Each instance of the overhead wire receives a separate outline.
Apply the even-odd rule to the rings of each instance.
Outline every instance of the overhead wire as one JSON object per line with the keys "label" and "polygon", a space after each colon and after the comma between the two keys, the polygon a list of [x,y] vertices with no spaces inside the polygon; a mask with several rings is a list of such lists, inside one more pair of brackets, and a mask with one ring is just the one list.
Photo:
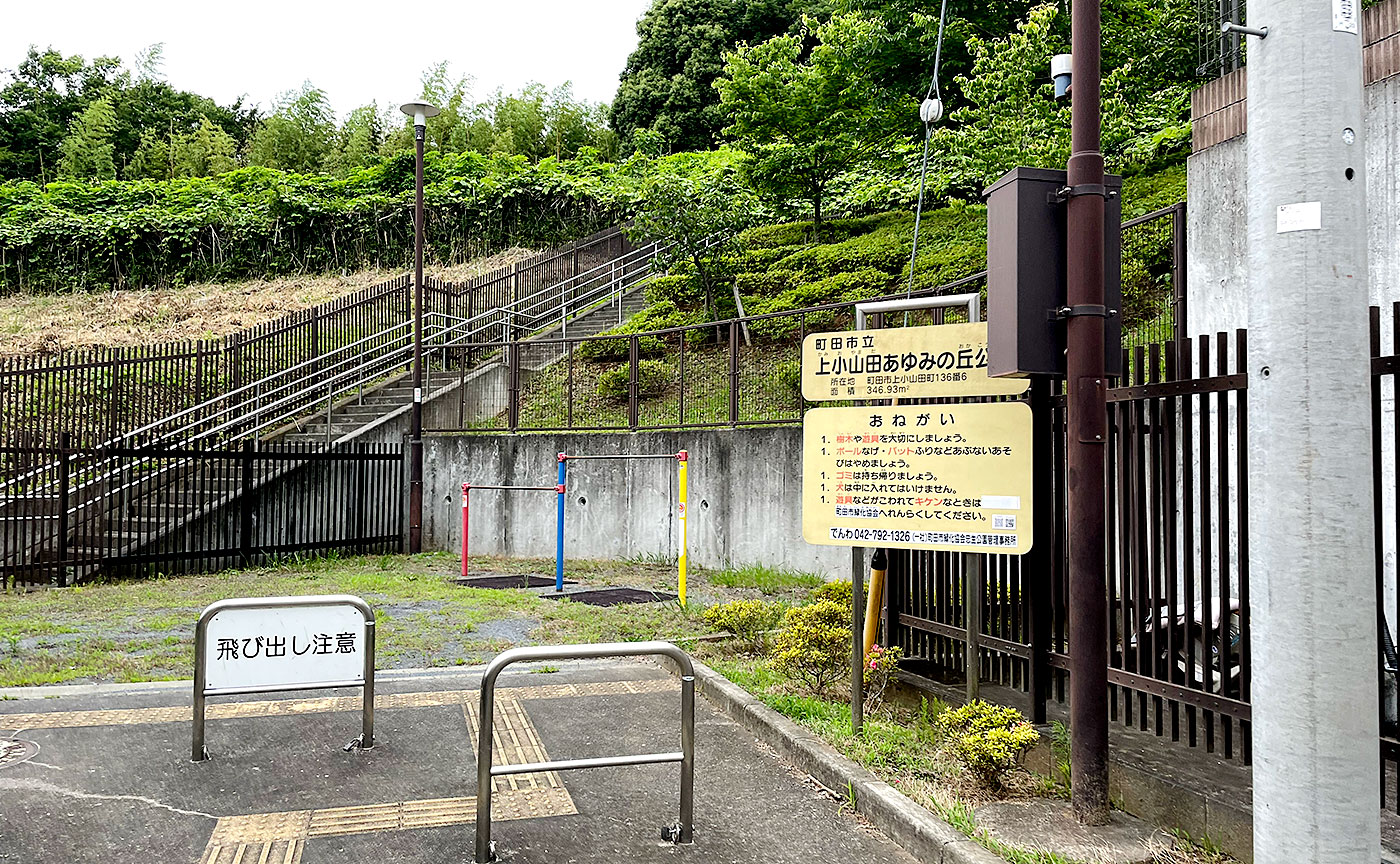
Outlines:
{"label": "overhead wire", "polygon": [[[931,135],[934,122],[941,118],[943,111],[939,75],[947,9],[947,0],[942,0],[936,41],[934,65],[930,84],[920,108],[921,118],[924,122],[925,137],[923,145],[918,194],[916,204],[913,243],[910,260],[906,294],[907,298],[912,296],[913,282],[920,230],[921,216],[925,192]],[[908,325],[909,313],[906,311],[904,324]]]}

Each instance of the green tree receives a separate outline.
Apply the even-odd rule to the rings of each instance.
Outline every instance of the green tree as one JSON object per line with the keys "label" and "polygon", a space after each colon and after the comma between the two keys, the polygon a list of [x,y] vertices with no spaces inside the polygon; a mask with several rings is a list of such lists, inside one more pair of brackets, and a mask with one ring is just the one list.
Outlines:
{"label": "green tree", "polygon": [[148,129],[142,134],[135,152],[124,168],[124,179],[145,179],[168,180],[174,176],[175,153],[178,136],[173,130],[163,132],[155,129]]}
{"label": "green tree", "polygon": [[304,173],[320,172],[331,147],[335,132],[334,118],[325,92],[306,81],[299,90],[285,92],[275,101],[273,113],[260,123],[250,143],[248,158],[250,164]]}
{"label": "green tree", "polygon": [[889,92],[861,73],[861,61],[880,40],[883,30],[876,21],[856,14],[838,15],[815,29],[816,44],[804,59],[803,35],[779,36],[754,46],[743,46],[727,56],[725,74],[714,83],[732,120],[725,131],[750,158],[745,170],[758,190],[779,202],[795,196],[811,204],[814,234],[820,238],[824,203],[836,179],[887,151],[893,134],[916,108],[913,99]]}
{"label": "green tree", "polygon": [[51,48],[41,52],[31,45],[23,62],[3,75],[7,82],[0,92],[0,173],[6,178],[48,180],[54,178],[60,157],[59,148],[69,130],[70,123],[93,101],[112,88],[120,76],[121,62],[118,58],[100,57],[89,63],[79,55],[65,56]]}
{"label": "green tree", "polygon": [[116,169],[113,157],[112,137],[116,123],[115,112],[109,99],[103,97],[94,101],[87,106],[71,125],[69,134],[61,141],[59,175],[68,179],[116,180]]}
{"label": "green tree", "polygon": [[[693,267],[702,288],[706,320],[716,319],[715,287],[719,279],[720,262],[724,256],[737,251],[737,234],[753,224],[759,212],[758,204],[738,181],[732,168],[706,174],[685,174],[677,172],[659,172],[649,179],[644,187],[628,235],[637,241],[661,243],[665,250],[660,253],[663,264],[684,263]],[[744,309],[736,289],[734,299],[741,316]]]}
{"label": "green tree", "polygon": [[177,177],[194,177],[211,176],[231,171],[238,167],[236,159],[236,145],[233,138],[206,117],[201,117],[197,128],[191,133],[178,137],[174,150],[173,175]]}
{"label": "green tree", "polygon": [[384,115],[375,102],[353,109],[336,134],[335,144],[327,158],[325,167],[332,173],[344,175],[355,169],[373,164],[377,161],[386,137],[384,131]]}
{"label": "green tree", "polygon": [[[425,146],[447,153],[463,152],[470,149],[470,127],[479,110],[471,99],[472,79],[468,75],[452,77],[447,60],[426,69],[421,78],[420,100],[437,106],[441,113],[427,122]],[[405,146],[413,147],[411,118],[406,118],[405,130],[407,134]]]}
{"label": "green tree", "polygon": [[726,119],[712,84],[724,70],[724,54],[742,43],[757,43],[794,28],[803,9],[815,10],[819,2],[796,0],[655,0],[637,23],[638,45],[628,59],[608,115],[613,129],[630,145],[637,130],[653,129],[662,135],[669,150],[706,150],[713,146]]}
{"label": "green tree", "polygon": [[[1062,14],[1055,4],[1037,6],[1012,32],[990,41],[974,37],[967,42],[973,58],[971,74],[957,80],[967,101],[950,115],[951,123],[935,128],[931,141],[930,189],[935,196],[949,194],[971,197],[1015,165],[1063,167],[1069,152],[1070,106],[1052,99],[1046,71],[1050,56],[1066,49],[1060,34]],[[1112,68],[1107,65],[1103,83],[1103,148],[1109,169],[1123,174],[1168,159],[1179,159],[1189,147],[1190,58],[1194,49],[1186,0],[1168,0],[1158,5],[1121,3],[1105,21],[1104,46],[1115,45]]]}

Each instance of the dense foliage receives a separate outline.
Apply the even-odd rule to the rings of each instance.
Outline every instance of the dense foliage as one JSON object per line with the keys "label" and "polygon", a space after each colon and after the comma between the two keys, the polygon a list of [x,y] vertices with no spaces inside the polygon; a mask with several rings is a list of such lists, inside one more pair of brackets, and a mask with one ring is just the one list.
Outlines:
{"label": "dense foliage", "polygon": [[771,638],[771,665],[778,671],[803,684],[814,694],[821,694],[849,669],[851,637],[849,608],[830,600],[820,600],[811,604],[791,609],[785,613],[782,627]]}
{"label": "dense foliage", "polygon": [[655,148],[660,152],[710,149],[727,121],[712,85],[724,68],[723,55],[740,44],[755,44],[793,29],[803,9],[817,4],[795,0],[656,0],[637,23],[638,45],[629,57],[609,113],[612,128],[634,146]]}
{"label": "dense foliage", "polygon": [[[19,183],[0,186],[0,275],[8,289],[47,290],[176,284],[188,281],[360,268],[366,266],[405,267],[411,259],[413,156],[406,151],[375,166],[357,170],[344,178],[248,167],[214,177],[168,181]],[[623,163],[603,163],[593,159],[530,162],[523,156],[429,153],[426,164],[427,240],[430,258],[449,263],[508,245],[546,245],[616,224],[630,208],[639,186],[659,163],[641,156]],[[704,171],[710,159],[690,158],[691,170]]]}
{"label": "dense foliage", "polygon": [[935,720],[935,729],[941,737],[943,749],[989,791],[999,791],[1003,786],[1006,775],[1019,764],[1026,751],[1038,742],[1039,735],[1031,724],[1014,708],[999,706],[980,700],[975,700],[957,708],[945,711]]}
{"label": "dense foliage", "polygon": [[[159,78],[159,49],[156,45],[138,61],[136,71],[123,69],[120,59],[102,56],[89,62],[80,56],[65,56],[52,49],[41,51],[32,47],[18,67],[5,71],[5,85],[0,90],[0,178],[48,181],[63,176],[101,177],[128,176],[123,170],[135,161],[144,140],[169,139],[195,132],[205,120],[233,143],[235,150],[245,147],[258,123],[258,112],[239,101],[223,107],[204,97],[175,89]],[[76,150],[91,151],[93,141],[99,141],[99,153],[68,155]],[[65,140],[76,134],[79,138],[65,148]]]}
{"label": "dense foliage", "polygon": [[[278,96],[266,117],[238,102],[226,107],[192,93],[176,90],[160,78],[160,45],[155,45],[128,70],[114,57],[92,59],[33,49],[17,68],[4,71],[5,85],[0,91],[0,177],[10,180],[55,180],[168,179],[221,174],[241,166],[259,166],[300,173],[331,173],[343,176],[382,161],[413,145],[409,121],[393,105],[364,104],[338,123],[325,92],[307,82]],[[421,98],[445,109],[430,124],[429,146],[440,152],[522,155],[530,159],[576,157],[588,150],[609,160],[617,153],[617,138],[607,127],[605,106],[576,99],[568,83],[551,90],[534,83],[511,95],[499,90],[480,101],[472,101],[469,77],[454,77],[445,61],[423,72]]]}

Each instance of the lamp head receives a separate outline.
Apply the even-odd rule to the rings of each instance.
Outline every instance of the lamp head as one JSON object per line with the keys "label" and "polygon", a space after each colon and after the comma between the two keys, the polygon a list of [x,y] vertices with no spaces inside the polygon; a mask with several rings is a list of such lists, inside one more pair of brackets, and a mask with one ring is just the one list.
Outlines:
{"label": "lamp head", "polygon": [[1071,86],[1072,54],[1057,54],[1052,57],[1050,70],[1052,79],[1054,83],[1054,92],[1056,100],[1066,98]]}
{"label": "lamp head", "polygon": [[428,118],[438,116],[440,112],[439,108],[428,103],[420,102],[411,102],[400,105],[400,110],[406,115],[413,117],[415,126],[423,126]]}

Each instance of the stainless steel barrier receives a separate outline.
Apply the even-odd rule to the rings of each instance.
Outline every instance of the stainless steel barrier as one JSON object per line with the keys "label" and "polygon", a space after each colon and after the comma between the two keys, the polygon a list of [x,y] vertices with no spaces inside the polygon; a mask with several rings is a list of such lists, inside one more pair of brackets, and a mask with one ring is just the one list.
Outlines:
{"label": "stainless steel barrier", "polygon": [[[647,642],[528,647],[512,649],[497,656],[489,665],[482,679],[479,722],[478,765],[478,794],[476,816],[475,863],[482,864],[495,860],[494,842],[491,838],[492,777],[539,772],[668,763],[679,763],[681,767],[679,820],[663,830],[663,838],[673,843],[690,843],[692,839],[694,749],[694,670],[690,657],[676,645],[661,641]],[[671,657],[681,669],[681,751],[673,752],[576,759],[514,765],[492,766],[492,754],[495,683],[500,673],[509,665],[522,662],[652,655]]]}
{"label": "stainless steel barrier", "polygon": [[[205,704],[208,696],[280,692],[348,687],[363,688],[362,733],[343,749],[371,749],[374,743],[375,620],[373,611],[363,599],[349,595],[318,595],[314,596],[225,599],[212,604],[203,611],[196,625],[191,758],[196,763],[209,758],[205,746]],[[221,652],[226,643],[232,642],[231,658],[300,658],[303,654],[311,660],[286,671],[263,667],[240,675],[226,683],[227,673],[219,675],[215,687],[208,687],[209,674],[208,633],[220,613],[252,619],[239,625],[249,629],[242,639],[219,639]],[[356,632],[332,628],[335,632],[307,636],[307,648],[297,647],[301,633],[289,633],[287,627],[305,626],[315,610],[349,609],[362,620],[361,643],[357,645]],[[276,614],[277,610],[299,609],[295,622]],[[244,649],[240,656],[238,642]]]}

